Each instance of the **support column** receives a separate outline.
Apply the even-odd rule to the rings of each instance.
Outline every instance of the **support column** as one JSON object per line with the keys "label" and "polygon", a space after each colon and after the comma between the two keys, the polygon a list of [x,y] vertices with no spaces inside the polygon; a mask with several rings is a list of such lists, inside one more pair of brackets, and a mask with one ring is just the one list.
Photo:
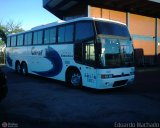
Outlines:
{"label": "support column", "polygon": [[91,17],[91,12],[90,14],[91,8],[91,6],[89,4],[88,7],[87,13],[88,15],[86,16]]}
{"label": "support column", "polygon": [[126,26],[127,24],[129,31],[130,29],[130,13],[128,12],[126,12]]}
{"label": "support column", "polygon": [[155,63],[158,64],[158,18],[156,18],[155,25]]}

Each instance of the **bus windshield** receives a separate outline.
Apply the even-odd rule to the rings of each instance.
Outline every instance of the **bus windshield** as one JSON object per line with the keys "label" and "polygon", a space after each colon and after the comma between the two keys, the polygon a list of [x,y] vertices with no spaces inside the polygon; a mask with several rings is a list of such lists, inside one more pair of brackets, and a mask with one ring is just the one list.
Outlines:
{"label": "bus windshield", "polygon": [[133,66],[133,51],[132,42],[130,36],[130,35],[126,26],[118,24],[105,22],[96,22],[97,34],[98,32],[97,38],[97,42],[100,43],[101,43],[101,50],[99,54],[99,66],[103,68],[129,67]]}
{"label": "bus windshield", "polygon": [[97,21],[95,22],[96,26],[97,34],[111,35],[118,36],[126,37],[130,38],[130,35],[128,30],[126,26],[124,25],[122,25],[117,23],[109,22]]}

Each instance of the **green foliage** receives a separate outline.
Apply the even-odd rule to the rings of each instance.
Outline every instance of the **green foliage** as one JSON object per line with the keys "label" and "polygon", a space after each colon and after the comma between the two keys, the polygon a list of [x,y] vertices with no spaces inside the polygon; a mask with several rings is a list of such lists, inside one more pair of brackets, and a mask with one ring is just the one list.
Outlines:
{"label": "green foliage", "polygon": [[0,44],[4,44],[2,43],[6,42],[6,35],[4,31],[3,32],[2,28],[0,28]]}
{"label": "green foliage", "polygon": [[24,31],[21,27],[21,23],[19,23],[21,22],[17,23],[12,20],[7,21],[9,22],[5,22],[7,23],[2,27],[6,28],[4,30],[5,34],[9,34],[14,33],[23,32]]}
{"label": "green foliage", "polygon": [[4,43],[4,41],[0,40],[0,45],[3,45]]}
{"label": "green foliage", "polygon": [[0,44],[5,43],[6,43],[6,35],[14,33],[23,32],[24,31],[21,27],[21,23],[19,23],[21,22],[17,23],[12,20],[7,21],[4,25],[2,22],[2,19],[0,22]]}
{"label": "green foliage", "polygon": [[0,30],[3,30],[5,34],[7,34],[16,33],[24,31],[21,27],[21,22],[16,22],[12,20],[10,20],[8,21],[4,23],[3,24],[1,20],[0,23]]}

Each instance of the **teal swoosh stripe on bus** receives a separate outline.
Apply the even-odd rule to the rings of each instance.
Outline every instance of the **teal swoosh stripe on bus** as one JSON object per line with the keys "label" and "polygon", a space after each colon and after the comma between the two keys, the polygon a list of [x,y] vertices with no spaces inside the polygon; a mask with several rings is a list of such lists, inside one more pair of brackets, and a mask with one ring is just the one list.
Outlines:
{"label": "teal swoosh stripe on bus", "polygon": [[57,75],[61,72],[62,68],[62,64],[63,66],[62,61],[62,60],[60,56],[57,52],[58,51],[56,51],[51,47],[47,46],[49,47],[46,49],[46,54],[45,58],[49,60],[52,64],[53,66],[50,70],[41,72],[36,71],[32,71],[35,73],[41,76],[50,77],[56,76]]}
{"label": "teal swoosh stripe on bus", "polygon": [[10,66],[12,67],[12,61],[13,61],[10,56],[9,52],[7,52],[6,58],[9,65]]}

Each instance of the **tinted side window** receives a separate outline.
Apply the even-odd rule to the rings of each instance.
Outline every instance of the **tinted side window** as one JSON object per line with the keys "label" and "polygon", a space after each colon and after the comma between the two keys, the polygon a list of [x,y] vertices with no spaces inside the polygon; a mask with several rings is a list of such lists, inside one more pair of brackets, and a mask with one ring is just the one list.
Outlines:
{"label": "tinted side window", "polygon": [[65,28],[65,42],[72,42],[73,40],[74,29],[73,25],[67,25]]}
{"label": "tinted side window", "polygon": [[50,43],[56,43],[56,28],[52,28],[51,30],[50,28],[50,34],[49,32],[50,36]]}
{"label": "tinted side window", "polygon": [[38,34],[38,44],[42,44],[43,32],[44,31],[39,31]]}
{"label": "tinted side window", "polygon": [[25,36],[25,45],[31,45],[32,43],[32,33],[27,33]]}
{"label": "tinted side window", "polygon": [[16,46],[16,36],[12,36],[11,39],[11,46]]}
{"label": "tinted side window", "polygon": [[49,29],[47,29],[46,31],[45,29],[44,36],[44,44],[49,44]]}
{"label": "tinted side window", "polygon": [[34,33],[33,44],[36,44],[34,45],[38,44],[42,44],[43,32],[44,31],[37,31],[35,32]]}
{"label": "tinted side window", "polygon": [[7,47],[11,46],[10,45],[11,38],[9,37],[7,37]]}
{"label": "tinted side window", "polygon": [[96,23],[96,29],[98,34],[112,35],[119,36],[130,37],[129,31],[128,30],[126,26],[124,25],[119,24],[115,23],[105,22],[99,21],[94,22]]}
{"label": "tinted side window", "polygon": [[77,23],[76,24],[76,41],[82,40],[90,38],[94,36],[94,32],[93,29],[94,31],[93,27],[92,22],[79,22]]}
{"label": "tinted side window", "polygon": [[23,44],[23,35],[18,35],[17,38],[17,46],[22,46]]}
{"label": "tinted side window", "polygon": [[33,44],[39,44],[37,43],[38,41],[38,32],[34,32],[33,39]]}
{"label": "tinted side window", "polygon": [[56,41],[56,28],[52,28],[50,29],[46,29],[44,33],[44,44],[46,44],[55,43]]}
{"label": "tinted side window", "polygon": [[58,42],[61,43],[65,41],[65,27],[63,26],[64,27],[59,27],[58,32]]}
{"label": "tinted side window", "polygon": [[81,43],[76,43],[74,49],[74,58],[76,62],[81,63],[83,62],[83,44]]}

